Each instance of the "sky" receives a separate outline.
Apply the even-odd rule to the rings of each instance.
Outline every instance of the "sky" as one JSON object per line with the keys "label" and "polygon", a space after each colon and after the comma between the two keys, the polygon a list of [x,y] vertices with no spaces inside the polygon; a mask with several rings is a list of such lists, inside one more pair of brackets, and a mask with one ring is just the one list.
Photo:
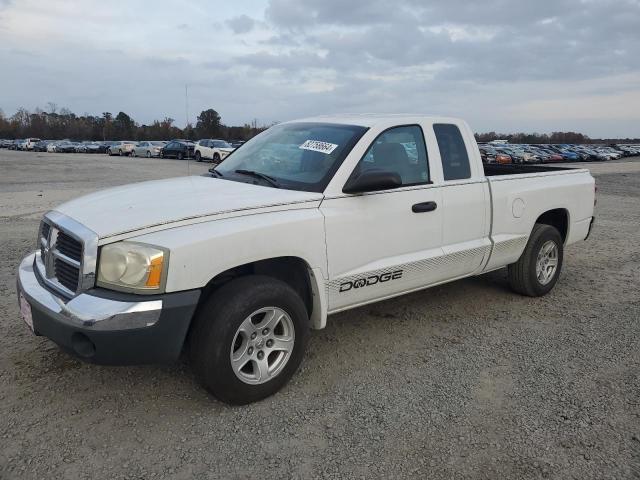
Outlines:
{"label": "sky", "polygon": [[[258,121],[258,125],[321,114],[365,112],[430,114],[463,117],[476,132],[530,132],[579,131],[593,137],[640,137],[640,0],[347,0],[245,0],[233,2],[198,0],[0,0],[0,108],[9,116],[21,107],[46,109],[49,101],[78,113],[126,112],[141,124],[169,116],[181,127],[204,109],[215,108],[228,126]],[[185,103],[185,84],[188,89],[188,112]]]}

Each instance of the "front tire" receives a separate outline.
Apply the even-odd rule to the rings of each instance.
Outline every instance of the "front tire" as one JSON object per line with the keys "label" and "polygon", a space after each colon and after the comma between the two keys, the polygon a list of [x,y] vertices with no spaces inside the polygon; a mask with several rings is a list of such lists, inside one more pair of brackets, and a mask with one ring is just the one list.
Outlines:
{"label": "front tire", "polygon": [[123,154],[121,149],[119,149],[118,152],[118,156],[122,156]]}
{"label": "front tire", "polygon": [[150,151],[147,151],[146,153],[146,157],[149,158],[153,157],[152,156]]}
{"label": "front tire", "polygon": [[190,355],[193,368],[204,387],[220,400],[232,404],[240,405],[258,401],[279,391],[291,378],[301,363],[309,336],[309,321],[306,307],[299,295],[286,283],[271,277],[251,275],[233,280],[223,286],[207,299],[196,314],[189,338]]}
{"label": "front tire", "polygon": [[215,153],[212,160],[214,164],[219,164],[221,160],[221,158],[219,154],[217,153]]}
{"label": "front tire", "polygon": [[561,235],[555,227],[544,224],[535,224],[525,250],[517,262],[508,266],[508,278],[511,288],[518,293],[533,297],[542,296],[546,294],[555,286],[561,271],[563,260],[563,243]]}
{"label": "front tire", "polygon": [[[107,152],[108,156],[112,156],[113,154],[111,149],[108,149]],[[53,150],[54,152],[56,151],[54,150]]]}

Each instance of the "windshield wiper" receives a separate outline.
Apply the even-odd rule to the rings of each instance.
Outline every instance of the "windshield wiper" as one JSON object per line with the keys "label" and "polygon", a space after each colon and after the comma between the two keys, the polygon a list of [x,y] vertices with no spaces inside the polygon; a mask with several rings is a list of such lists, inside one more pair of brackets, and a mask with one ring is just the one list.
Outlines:
{"label": "windshield wiper", "polygon": [[221,177],[225,176],[224,175],[214,167],[213,167],[208,170],[208,171],[216,176]]}
{"label": "windshield wiper", "polygon": [[276,188],[280,188],[279,182],[274,178],[266,174],[259,172],[251,170],[242,169],[238,169],[234,171],[237,173],[255,177],[266,181],[274,187]]}

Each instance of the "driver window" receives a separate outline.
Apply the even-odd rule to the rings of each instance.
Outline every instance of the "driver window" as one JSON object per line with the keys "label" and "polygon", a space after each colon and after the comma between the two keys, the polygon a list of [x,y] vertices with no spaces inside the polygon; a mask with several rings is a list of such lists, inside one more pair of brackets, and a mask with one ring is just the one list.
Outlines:
{"label": "driver window", "polygon": [[422,129],[416,125],[411,125],[392,128],[380,134],[369,148],[354,170],[354,174],[359,175],[364,171],[372,169],[389,171],[397,173],[402,180],[402,185],[406,186],[424,184],[429,182],[428,159]]}

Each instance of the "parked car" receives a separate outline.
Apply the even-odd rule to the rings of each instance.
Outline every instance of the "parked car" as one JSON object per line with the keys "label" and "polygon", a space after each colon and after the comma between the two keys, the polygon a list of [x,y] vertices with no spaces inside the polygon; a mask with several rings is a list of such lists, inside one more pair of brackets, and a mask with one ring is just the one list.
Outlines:
{"label": "parked car", "polygon": [[52,142],[48,140],[39,140],[41,141],[35,143],[33,147],[33,151],[38,152],[46,152],[48,144]]}
{"label": "parked car", "polygon": [[86,145],[85,149],[86,153],[105,153],[107,148],[103,143],[99,142],[93,142],[86,144]]}
{"label": "parked car", "polygon": [[210,160],[214,163],[219,163],[227,157],[234,149],[231,144],[223,140],[209,139],[201,139],[195,145],[195,157],[196,161]]}
{"label": "parked car", "polygon": [[88,143],[84,142],[78,142],[73,144],[76,146],[74,151],[77,153],[86,153],[87,151]]}
{"label": "parked car", "polygon": [[176,158],[181,161],[184,158],[192,158],[194,154],[195,146],[192,142],[178,141],[171,141],[160,149],[160,158]]}
{"label": "parked car", "polygon": [[498,152],[492,148],[488,146],[484,146],[480,148],[480,150],[482,159],[484,163],[493,164],[493,163],[502,164],[511,164],[512,160],[510,156],[506,154]]}
{"label": "parked car", "polygon": [[550,148],[557,153],[563,157],[563,161],[577,161],[581,160],[580,156],[576,153],[570,151],[563,147],[559,145],[549,145],[549,149]]}
{"label": "parked car", "polygon": [[160,141],[143,141],[136,144],[133,149],[131,153],[132,156],[146,157],[148,158],[155,157],[159,157],[161,149],[166,145],[166,142]]}
{"label": "parked car", "polygon": [[28,138],[23,141],[21,148],[23,150],[29,151],[33,149],[36,143],[41,141],[41,139],[37,138]]}
{"label": "parked car", "polygon": [[68,141],[63,141],[56,144],[54,152],[58,153],[75,153],[76,151],[77,143]]}
{"label": "parked car", "polygon": [[125,156],[130,155],[134,147],[136,142],[130,141],[114,141],[110,142],[107,148],[107,153],[109,156],[116,155],[121,156]]}
{"label": "parked car", "polygon": [[[115,187],[66,202],[45,215],[36,237],[40,249],[23,259],[18,269],[18,296],[24,321],[34,333],[47,337],[84,360],[99,364],[157,363],[177,360],[186,346],[197,378],[220,400],[243,405],[267,397],[282,388],[301,365],[311,329],[325,328],[328,315],[504,267],[513,291],[533,298],[549,293],[560,277],[564,249],[589,237],[594,216],[595,184],[588,170],[531,165],[482,165],[472,131],[464,121],[439,116],[324,116],[279,124],[253,139],[211,171],[211,177],[194,176]],[[383,232],[386,240],[371,242]],[[173,141],[164,150],[179,148]]]}

